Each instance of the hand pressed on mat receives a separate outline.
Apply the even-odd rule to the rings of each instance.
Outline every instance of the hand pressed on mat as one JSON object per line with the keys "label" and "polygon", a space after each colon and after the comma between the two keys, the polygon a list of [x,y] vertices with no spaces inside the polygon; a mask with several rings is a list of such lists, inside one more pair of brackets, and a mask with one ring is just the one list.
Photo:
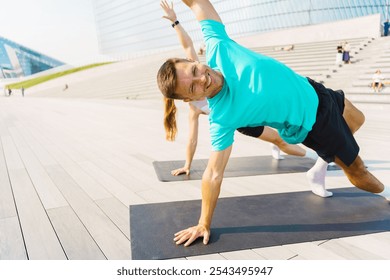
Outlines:
{"label": "hand pressed on mat", "polygon": [[188,246],[194,241],[198,238],[203,236],[203,244],[207,244],[209,240],[210,234],[210,229],[207,228],[203,225],[199,224],[196,226],[190,227],[184,230],[178,232],[174,234],[175,236],[174,240],[177,245],[184,243],[184,246]]}

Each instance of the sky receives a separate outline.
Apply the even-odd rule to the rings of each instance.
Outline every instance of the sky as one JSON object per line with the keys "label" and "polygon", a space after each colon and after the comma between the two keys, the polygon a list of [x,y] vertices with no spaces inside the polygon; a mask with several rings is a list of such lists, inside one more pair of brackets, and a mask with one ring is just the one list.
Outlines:
{"label": "sky", "polygon": [[99,60],[98,46],[93,9],[92,0],[0,0],[0,36],[4,37],[19,44],[54,58],[71,65],[79,65],[92,62]]}

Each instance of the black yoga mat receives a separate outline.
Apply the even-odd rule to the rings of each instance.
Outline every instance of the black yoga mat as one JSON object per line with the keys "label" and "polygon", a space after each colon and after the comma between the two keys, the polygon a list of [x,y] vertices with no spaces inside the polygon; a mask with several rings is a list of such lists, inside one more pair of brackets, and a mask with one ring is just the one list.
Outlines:
{"label": "black yoga mat", "polygon": [[[285,156],[285,159],[281,160],[277,160],[269,156],[252,156],[250,157],[242,157],[230,158],[225,171],[224,177],[232,177],[249,176],[274,174],[289,173],[306,172],[314,165],[315,161],[309,158],[293,156]],[[153,163],[158,179],[163,182],[191,180],[200,180],[207,165],[209,159],[197,159],[192,161],[191,172],[189,175],[182,174],[184,175],[174,176],[170,174],[172,170],[180,168],[184,166],[185,161],[181,160],[175,161],[154,161]],[[336,166],[330,166],[329,170],[340,170],[340,168]]]}
{"label": "black yoga mat", "polygon": [[201,201],[197,200],[139,205],[130,205],[130,223],[132,259],[167,259],[247,249],[345,237],[385,231],[390,231],[390,205],[383,197],[362,191],[356,188],[331,189],[335,196],[324,199],[309,192],[300,192],[224,198],[220,198],[214,214],[209,244],[205,246],[200,238],[189,247],[177,246],[173,241],[173,234],[182,229],[197,224],[200,212]]}

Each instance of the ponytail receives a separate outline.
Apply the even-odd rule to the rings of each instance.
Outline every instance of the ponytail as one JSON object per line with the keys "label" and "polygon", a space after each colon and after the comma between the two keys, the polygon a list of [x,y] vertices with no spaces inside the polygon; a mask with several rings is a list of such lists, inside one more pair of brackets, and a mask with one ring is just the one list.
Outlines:
{"label": "ponytail", "polygon": [[164,97],[165,108],[164,117],[164,124],[166,135],[166,140],[170,141],[174,141],[176,136],[177,131],[176,120],[176,115],[177,109],[174,102],[174,99]]}
{"label": "ponytail", "polygon": [[165,109],[164,116],[164,124],[166,135],[166,139],[169,141],[174,141],[176,136],[177,131],[176,120],[176,115],[177,109],[174,102],[174,99],[184,99],[177,94],[175,92],[177,80],[176,64],[182,62],[188,62],[188,59],[172,58],[166,61],[160,68],[157,74],[157,83],[159,88],[161,92],[164,96]]}

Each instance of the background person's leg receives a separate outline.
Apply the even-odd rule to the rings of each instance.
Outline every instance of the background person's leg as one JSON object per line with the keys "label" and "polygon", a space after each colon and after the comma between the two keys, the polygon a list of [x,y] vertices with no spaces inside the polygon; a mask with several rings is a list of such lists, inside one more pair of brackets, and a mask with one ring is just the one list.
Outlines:
{"label": "background person's leg", "polygon": [[378,91],[379,93],[382,89],[383,84],[380,82],[379,82],[378,87]]}
{"label": "background person's leg", "polygon": [[[291,155],[300,156],[305,156],[306,152],[303,148],[297,145],[294,145],[286,143],[274,129],[268,127],[264,127],[263,133],[259,136],[259,139],[269,142],[275,145],[282,151],[287,154]],[[273,147],[273,153],[277,152]]]}

